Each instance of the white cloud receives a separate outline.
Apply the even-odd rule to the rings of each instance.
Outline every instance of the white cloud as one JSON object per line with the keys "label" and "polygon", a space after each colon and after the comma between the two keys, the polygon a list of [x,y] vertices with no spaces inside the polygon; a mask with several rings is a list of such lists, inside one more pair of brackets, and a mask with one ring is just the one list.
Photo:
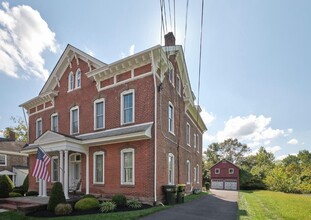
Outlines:
{"label": "white cloud", "polygon": [[298,154],[296,153],[290,153],[292,154],[283,155],[276,157],[276,160],[282,160],[288,156],[291,155],[295,156]]}
{"label": "white cloud", "polygon": [[0,130],[0,137],[4,137],[4,131],[2,130]]}
{"label": "white cloud", "polygon": [[298,140],[294,138],[290,140],[286,143],[293,145],[297,145],[298,144]]}
{"label": "white cloud", "polygon": [[276,153],[276,152],[281,150],[281,147],[279,146],[274,146],[272,147],[267,147],[265,148],[267,152],[274,153],[272,154]]}
{"label": "white cloud", "polygon": [[[51,52],[56,53],[58,49],[58,46],[55,39],[55,33],[50,30],[47,23],[42,18],[38,11],[26,5],[21,5],[10,8],[9,3],[4,1],[2,4],[3,9],[0,8],[0,71],[12,77],[19,78],[27,78],[34,77],[46,80],[49,74],[47,69],[44,68],[45,61],[42,56],[42,53],[47,50]],[[24,71],[17,71],[20,69]],[[18,73],[22,72],[26,74]]]}
{"label": "white cloud", "polygon": [[288,134],[289,133],[292,133],[294,131],[292,130],[294,129],[291,128],[287,129]]}
{"label": "white cloud", "polygon": [[213,114],[211,111],[211,113],[207,112],[205,108],[202,108],[202,112],[200,114],[206,126],[209,127],[211,124],[216,118]]}
{"label": "white cloud", "polygon": [[129,51],[129,55],[133,55],[135,52],[135,45],[133,45],[135,44],[131,45]]}

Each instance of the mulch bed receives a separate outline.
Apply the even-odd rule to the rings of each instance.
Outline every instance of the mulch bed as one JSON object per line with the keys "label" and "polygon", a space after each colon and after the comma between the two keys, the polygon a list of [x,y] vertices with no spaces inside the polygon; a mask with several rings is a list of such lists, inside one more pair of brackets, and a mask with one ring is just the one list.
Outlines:
{"label": "mulch bed", "polygon": [[[34,213],[28,214],[28,216],[39,217],[61,217],[63,216],[55,215],[54,213],[47,210],[42,210],[44,211],[39,211]],[[72,210],[74,211],[70,214],[65,216],[75,216],[79,215],[96,214],[105,214],[101,212],[100,213],[99,209],[95,209],[91,210],[84,211]],[[142,207],[137,209],[133,209],[129,207],[118,207],[113,211],[116,212],[132,211],[146,209],[153,207],[151,206],[146,204],[142,204]]]}

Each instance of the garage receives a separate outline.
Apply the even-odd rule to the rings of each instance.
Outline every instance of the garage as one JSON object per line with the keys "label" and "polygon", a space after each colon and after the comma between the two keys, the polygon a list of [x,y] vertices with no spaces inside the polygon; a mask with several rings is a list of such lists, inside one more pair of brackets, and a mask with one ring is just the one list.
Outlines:
{"label": "garage", "polygon": [[233,180],[226,180],[225,183],[225,190],[237,190],[237,181]]}
{"label": "garage", "polygon": [[223,180],[212,180],[211,183],[211,188],[214,189],[223,189]]}

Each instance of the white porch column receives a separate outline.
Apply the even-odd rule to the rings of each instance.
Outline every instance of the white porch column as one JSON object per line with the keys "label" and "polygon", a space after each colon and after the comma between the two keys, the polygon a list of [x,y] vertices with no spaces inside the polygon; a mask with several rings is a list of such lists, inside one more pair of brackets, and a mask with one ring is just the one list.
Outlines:
{"label": "white porch column", "polygon": [[60,165],[59,170],[60,184],[61,182],[64,188],[64,163],[63,159],[64,159],[63,151],[62,150],[59,152],[60,158]]}
{"label": "white porch column", "polygon": [[64,177],[64,190],[65,198],[68,199],[69,199],[68,191],[69,189],[68,182],[69,184],[68,177],[69,179],[68,164],[68,150],[65,150],[65,157],[64,164],[65,162]]}
{"label": "white porch column", "polygon": [[43,180],[41,179],[39,179],[39,196],[42,197],[43,193],[42,191],[43,187]]}
{"label": "white porch column", "polygon": [[86,156],[86,194],[89,194],[89,171],[90,173],[89,168],[89,153],[87,153]]}
{"label": "white porch column", "polygon": [[47,197],[47,182],[44,180],[42,180],[42,197]]}

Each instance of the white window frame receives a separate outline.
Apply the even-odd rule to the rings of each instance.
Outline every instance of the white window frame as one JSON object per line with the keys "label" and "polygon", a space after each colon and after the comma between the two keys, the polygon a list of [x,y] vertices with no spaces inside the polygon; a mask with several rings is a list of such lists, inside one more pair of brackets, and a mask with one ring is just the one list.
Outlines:
{"label": "white window frame", "polygon": [[74,90],[75,82],[75,78],[73,73],[72,70],[69,74],[68,79],[68,92]]}
{"label": "white window frame", "polygon": [[[79,69],[78,68],[76,72],[75,83],[75,88],[81,88],[81,70]],[[80,83],[78,85],[78,81],[79,79]]]}
{"label": "white window frame", "polygon": [[[229,168],[228,173],[230,174],[234,174],[234,168]],[[233,170],[232,171],[232,172],[229,171]]]}
{"label": "white window frame", "polygon": [[[72,107],[70,110],[70,132],[71,136],[73,134],[78,134],[79,132],[79,120],[80,122],[79,117],[79,106],[74,106],[76,107]],[[77,110],[77,113],[78,117],[77,115],[78,123],[78,131],[74,133],[73,132],[72,121],[73,123],[72,118],[74,109],[75,110]]]}
{"label": "white window frame", "polygon": [[197,137],[196,139],[197,135],[195,133],[194,135],[194,148],[198,147],[197,146]]}
{"label": "white window frame", "polygon": [[[53,156],[51,159],[51,182],[58,182],[59,180],[59,173],[60,175],[59,168],[59,160],[58,156]],[[57,160],[57,168],[58,178],[56,181],[54,178],[54,171],[53,173],[55,166],[55,162],[53,161]]]}
{"label": "white window frame", "polygon": [[191,141],[190,143],[191,140],[191,136],[190,138],[191,132],[191,128],[189,123],[187,123],[186,126],[186,142],[188,146],[192,146],[190,145]]}
{"label": "white window frame", "polygon": [[[94,130],[104,129],[105,127],[105,99],[103,98],[99,99],[98,99],[94,101]],[[103,104],[103,127],[99,128],[98,129],[97,122],[97,114],[96,109],[97,111],[96,104],[100,103],[101,101]]]}
{"label": "white window frame", "polygon": [[[121,150],[121,185],[135,185],[135,149],[131,148],[128,148]],[[132,160],[133,162],[132,169],[132,182],[125,182],[124,175],[124,153],[132,153],[132,158],[133,156]]]}
{"label": "white window frame", "polygon": [[199,183],[199,165],[197,163],[197,183]]}
{"label": "white window frame", "polygon": [[[103,151],[96,151],[98,152],[94,152],[93,157],[93,184],[104,184],[105,182],[105,152]],[[96,181],[96,156],[99,156],[97,155],[102,155],[103,157],[103,181],[101,182]]]}
{"label": "white window frame", "polygon": [[[170,102],[169,101],[168,110],[168,131],[173,134],[174,134],[174,107],[172,103]],[[170,117],[170,113],[172,117],[171,119]]]}
{"label": "white window frame", "polygon": [[0,166],[7,166],[7,155],[3,154],[0,154],[1,158],[3,155],[4,159],[4,164],[0,164]]}
{"label": "white window frame", "polygon": [[[121,125],[132,124],[130,123],[135,123],[135,91],[134,89],[131,89],[124,91],[120,94],[121,104]],[[132,115],[132,119],[134,119],[130,122],[124,122],[124,96],[128,94],[131,94],[132,93],[133,100]]]}
{"label": "white window frame", "polygon": [[215,168],[215,174],[220,174],[220,168]]}
{"label": "white window frame", "polygon": [[197,182],[197,169],[198,168],[194,167],[194,183]]}
{"label": "white window frame", "polygon": [[177,93],[181,96],[181,83],[179,75],[177,75],[176,81],[177,79],[176,85],[177,89]]}
{"label": "white window frame", "polygon": [[168,73],[169,80],[172,85],[174,86],[174,68],[172,67],[173,68],[169,68]]}
{"label": "white window frame", "polygon": [[[41,134],[42,136],[43,130],[42,131],[43,128],[43,123],[42,118],[38,118],[36,121],[36,138],[38,138]],[[39,128],[38,123],[41,122],[41,133],[39,132]]]}
{"label": "white window frame", "polygon": [[186,183],[189,184],[191,183],[191,164],[189,160],[187,160],[186,163]]}
{"label": "white window frame", "polygon": [[[171,153],[169,153],[168,156],[168,185],[174,185],[174,172],[175,166],[174,155]],[[171,166],[170,161],[170,159],[171,157],[173,162],[172,166],[172,170],[170,173],[170,164]],[[172,181],[169,180],[171,179]],[[170,175],[171,173],[171,177]]]}
{"label": "white window frame", "polygon": [[[58,124],[59,120],[58,117],[58,113],[53,113],[50,118],[51,118],[51,131],[57,132],[59,131],[58,127],[59,128]],[[57,126],[55,127],[57,127],[56,131],[54,130],[53,129],[54,125],[53,127],[53,118],[56,117],[57,117]]]}

